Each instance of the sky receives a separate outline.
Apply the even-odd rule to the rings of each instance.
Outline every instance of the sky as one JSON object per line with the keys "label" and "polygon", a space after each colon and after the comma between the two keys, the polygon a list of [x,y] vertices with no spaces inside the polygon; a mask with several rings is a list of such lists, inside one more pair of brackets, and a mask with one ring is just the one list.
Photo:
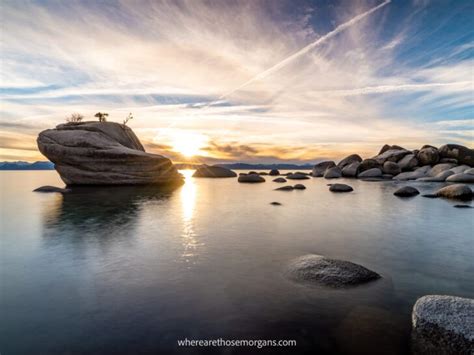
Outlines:
{"label": "sky", "polygon": [[36,148],[36,137],[40,131],[64,122],[71,113],[80,113],[88,120],[96,120],[94,114],[99,111],[109,113],[109,121],[121,122],[131,112],[134,118],[129,123],[148,151],[166,156],[177,162],[309,163],[325,159],[339,159],[352,152],[371,157],[386,143],[414,149],[426,144],[458,143],[472,147],[474,138],[474,1],[410,0],[322,1],[318,0],[178,1],[41,1],[1,0],[0,5],[0,161],[29,161],[46,160]]}

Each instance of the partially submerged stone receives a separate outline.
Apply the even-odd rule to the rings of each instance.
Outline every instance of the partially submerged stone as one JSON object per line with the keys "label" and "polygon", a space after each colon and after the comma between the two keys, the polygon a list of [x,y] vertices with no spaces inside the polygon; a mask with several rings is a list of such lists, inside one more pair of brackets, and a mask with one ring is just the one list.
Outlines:
{"label": "partially submerged stone", "polygon": [[293,187],[294,189],[299,190],[304,190],[307,188],[302,184],[295,184]]}
{"label": "partially submerged stone", "polygon": [[419,194],[419,192],[416,188],[409,186],[405,186],[401,188],[400,188],[394,192],[394,195],[400,197],[411,197],[415,196]]}
{"label": "partially submerged stone", "polygon": [[294,189],[294,187],[289,185],[285,186],[283,186],[274,190],[278,191],[293,191]]}
{"label": "partially submerged stone", "polygon": [[310,178],[307,174],[299,172],[298,172],[291,174],[287,175],[287,179],[297,180],[310,179]]}
{"label": "partially submerged stone", "polygon": [[289,265],[288,272],[289,277],[296,281],[335,288],[350,287],[355,286],[379,279],[380,275],[360,265],[347,261],[327,258],[320,255],[310,254],[298,258]]}
{"label": "partially submerged stone", "polygon": [[279,183],[284,183],[288,181],[284,178],[280,177],[278,178],[276,178],[271,181]]}
{"label": "partially submerged stone", "polygon": [[265,182],[265,179],[259,175],[252,173],[254,174],[240,175],[238,178],[238,182],[243,183],[261,183]]}
{"label": "partially submerged stone", "polygon": [[35,189],[34,192],[51,193],[66,193],[72,191],[69,189],[56,187],[54,186],[46,185]]}
{"label": "partially submerged stone", "polygon": [[204,165],[196,169],[196,170],[192,176],[195,177],[217,178],[219,178],[236,177],[237,175],[235,172],[229,169],[223,167],[217,166],[212,166]]}
{"label": "partially submerged stone", "polygon": [[462,184],[453,184],[455,185],[450,185],[442,188],[437,191],[436,191],[435,195],[439,197],[441,197],[453,199],[468,200],[472,199],[472,191],[469,186]]}
{"label": "partially submerged stone", "polygon": [[353,188],[351,186],[344,184],[340,184],[336,183],[338,184],[331,184],[329,190],[329,191],[334,192],[349,192],[353,191]]}
{"label": "partially submerged stone", "polygon": [[474,300],[469,298],[464,298],[452,296],[436,295],[429,295],[421,297],[417,300],[413,308],[412,315],[412,347],[415,354],[472,354],[474,351]]}

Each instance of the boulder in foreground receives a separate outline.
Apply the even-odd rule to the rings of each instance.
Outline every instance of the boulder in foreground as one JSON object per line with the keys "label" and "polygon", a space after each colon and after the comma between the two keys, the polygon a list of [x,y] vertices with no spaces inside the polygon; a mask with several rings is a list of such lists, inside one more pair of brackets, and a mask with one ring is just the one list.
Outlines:
{"label": "boulder in foreground", "polygon": [[296,259],[289,266],[288,271],[290,278],[296,281],[329,287],[338,288],[354,286],[372,281],[380,278],[380,275],[360,265],[351,262],[340,260],[327,258],[321,255],[309,254]]}
{"label": "boulder in foreground", "polygon": [[412,346],[415,354],[472,354],[474,347],[474,299],[451,296],[435,295],[428,295],[418,299],[413,308],[412,315]]}
{"label": "boulder in foreground", "polygon": [[235,172],[229,169],[223,167],[203,165],[204,166],[199,167],[192,176],[195,177],[220,178],[235,177],[238,175]]}
{"label": "boulder in foreground", "polygon": [[131,185],[154,184],[167,184],[182,183],[182,177],[169,159],[157,154],[146,153],[138,138],[128,126],[112,122],[82,122],[76,123],[59,124],[55,129],[49,129],[41,132],[37,139],[38,147],[42,154],[55,164],[55,168],[60,175],[62,180],[68,185]]}
{"label": "boulder in foreground", "polygon": [[400,197],[411,197],[415,196],[419,194],[419,192],[416,188],[409,186],[405,186],[401,188],[400,188],[394,192],[394,195]]}
{"label": "boulder in foreground", "polygon": [[450,185],[442,188],[437,191],[436,190],[435,196],[453,199],[468,200],[472,199],[472,191],[469,186],[462,184],[453,184],[455,185]]}

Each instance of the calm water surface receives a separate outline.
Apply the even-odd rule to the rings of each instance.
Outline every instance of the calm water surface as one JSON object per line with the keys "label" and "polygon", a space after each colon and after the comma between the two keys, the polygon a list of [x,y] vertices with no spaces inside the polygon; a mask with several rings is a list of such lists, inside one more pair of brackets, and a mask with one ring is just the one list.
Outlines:
{"label": "calm water surface", "polygon": [[[331,194],[324,179],[304,180],[307,190],[287,192],[272,191],[278,185],[269,178],[262,184],[238,184],[236,179],[195,179],[186,171],[186,184],[173,191],[160,191],[153,187],[82,188],[66,195],[33,193],[34,188],[46,184],[63,186],[55,171],[0,172],[1,203],[0,238],[0,354],[86,354],[259,353],[334,353],[341,354],[374,353],[403,354],[409,352],[410,312],[417,297],[427,294],[449,294],[474,298],[474,238],[473,209],[453,209],[454,202],[421,198],[401,199],[392,195],[394,189],[406,183],[349,181],[355,191],[349,194]],[[359,263],[381,274],[382,279],[365,286],[341,290],[334,290],[297,284],[285,278],[285,268],[292,259],[311,252]],[[177,348],[177,339],[296,339],[297,348]],[[436,183],[409,183],[426,194],[443,185]],[[280,201],[283,206],[271,206],[271,201]]]}

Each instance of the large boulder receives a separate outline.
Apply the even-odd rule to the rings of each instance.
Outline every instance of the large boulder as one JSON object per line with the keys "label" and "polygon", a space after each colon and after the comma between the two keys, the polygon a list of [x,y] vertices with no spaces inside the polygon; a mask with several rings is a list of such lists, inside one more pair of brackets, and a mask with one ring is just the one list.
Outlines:
{"label": "large boulder", "polygon": [[451,171],[455,174],[462,173],[471,168],[467,165],[461,165],[451,168],[450,171]]}
{"label": "large boulder", "polygon": [[407,154],[409,155],[405,155],[398,163],[402,171],[409,171],[419,165],[418,159],[416,158],[415,154]]}
{"label": "large boulder", "polygon": [[456,165],[452,164],[446,163],[441,163],[432,167],[428,173],[429,176],[436,176],[443,172],[453,168]]}
{"label": "large boulder", "polygon": [[383,165],[383,166],[382,170],[384,174],[397,175],[402,172],[400,167],[397,163],[389,161],[386,161]]}
{"label": "large boulder", "polygon": [[353,178],[357,177],[357,174],[360,163],[359,162],[355,162],[345,166],[342,170],[342,176],[346,177],[350,177]]}
{"label": "large boulder", "polygon": [[384,153],[389,150],[406,150],[406,149],[397,145],[392,145],[385,144],[381,149],[378,154],[379,155],[383,154]]}
{"label": "large boulder", "polygon": [[367,170],[375,168],[381,168],[381,164],[375,160],[373,159],[364,159],[360,164],[358,168],[358,173],[360,173]]}
{"label": "large boulder", "polygon": [[363,160],[362,159],[358,154],[352,154],[341,160],[337,165],[338,167],[342,169],[347,166],[353,163],[359,163]]}
{"label": "large boulder", "polygon": [[413,308],[412,315],[412,349],[414,354],[472,354],[474,350],[474,300],[469,298],[464,298],[452,296],[438,295],[429,295],[421,297],[417,300]]}
{"label": "large boulder", "polygon": [[431,168],[430,166],[423,166],[411,172],[403,172],[395,176],[394,179],[397,180],[403,181],[410,180],[415,180],[419,178],[425,177],[427,175]]}
{"label": "large boulder", "polygon": [[315,177],[322,177],[326,171],[328,169],[336,166],[336,164],[332,161],[326,161],[319,163],[314,166],[312,172],[312,176]]}
{"label": "large boulder", "polygon": [[439,160],[439,154],[438,150],[434,147],[428,146],[426,146],[420,150],[417,155],[417,158],[421,166],[428,165],[432,165],[436,164]]}
{"label": "large boulder", "polygon": [[428,176],[415,179],[418,181],[433,182],[443,182],[450,176],[454,174],[453,172],[449,170],[444,170],[446,171],[441,172],[435,176]]}
{"label": "large boulder", "polygon": [[294,280],[301,282],[337,288],[354,286],[372,281],[380,278],[380,275],[360,265],[351,262],[340,260],[327,258],[321,255],[309,254],[296,259],[289,265],[288,272],[289,276]]}
{"label": "large boulder", "polygon": [[363,178],[361,179],[368,178],[375,178],[382,177],[382,170],[378,168],[374,168],[362,172],[358,174],[358,178]]}
{"label": "large boulder", "polygon": [[435,192],[435,196],[453,199],[469,200],[472,199],[472,191],[469,186],[462,184],[453,184],[455,185],[450,185],[442,188]]}
{"label": "large boulder", "polygon": [[340,168],[336,166],[329,169],[324,173],[324,178],[328,179],[339,178],[342,176],[342,172]]}
{"label": "large boulder", "polygon": [[39,151],[55,164],[55,168],[60,175],[62,180],[68,185],[129,185],[152,184],[167,184],[182,183],[183,179],[170,160],[160,155],[145,152],[141,143],[134,133],[128,126],[111,122],[79,122],[58,125],[55,129],[49,129],[41,132],[37,139]]}
{"label": "large boulder", "polygon": [[229,169],[223,167],[217,166],[212,166],[204,165],[196,169],[196,170],[192,176],[195,177],[217,178],[219,178],[236,177],[237,175],[235,172]]}
{"label": "large boulder", "polygon": [[387,161],[397,162],[407,155],[410,154],[410,151],[403,149],[390,149],[378,155],[373,158],[375,160],[381,165]]}
{"label": "large boulder", "polygon": [[248,174],[239,175],[238,180],[238,182],[243,183],[260,183],[265,182],[265,179],[259,175],[255,173],[251,174],[250,173]]}
{"label": "large boulder", "polygon": [[465,164],[471,166],[469,167],[474,167],[474,150],[461,145],[453,144],[447,144],[439,148],[439,154],[441,158],[445,158],[456,159],[459,164]]}

